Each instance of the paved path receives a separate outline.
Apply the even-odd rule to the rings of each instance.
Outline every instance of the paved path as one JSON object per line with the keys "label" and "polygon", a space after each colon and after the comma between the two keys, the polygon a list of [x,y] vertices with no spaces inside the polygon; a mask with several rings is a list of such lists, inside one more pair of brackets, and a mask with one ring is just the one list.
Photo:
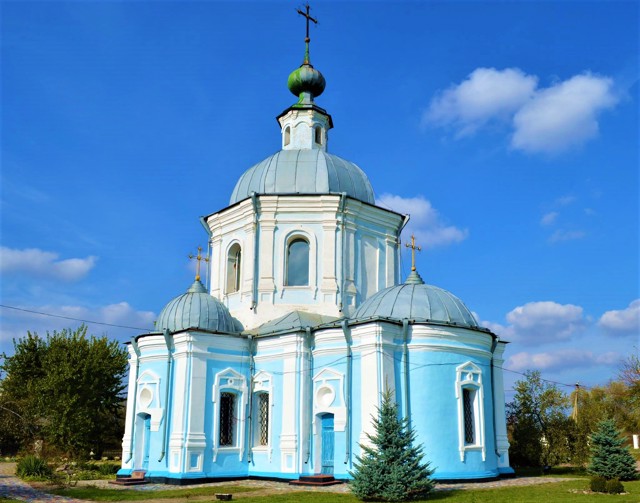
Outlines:
{"label": "paved path", "polygon": [[[130,489],[144,491],[184,489],[188,487],[199,487],[234,486],[255,487],[255,491],[234,494],[234,499],[253,496],[264,496],[295,491],[305,491],[343,493],[351,492],[347,484],[324,487],[310,487],[290,486],[285,482],[278,482],[263,480],[240,480],[216,483],[200,484],[185,486],[180,486],[161,484],[149,484],[140,486],[126,487],[109,485],[107,480],[93,480],[91,481],[80,481],[78,485],[90,485],[112,489]],[[30,486],[15,476],[15,463],[0,463],[0,497],[10,498],[31,503],[86,503],[86,501],[49,494]],[[511,479],[504,479],[492,482],[472,482],[452,484],[438,484],[435,489],[441,491],[472,489],[485,489],[514,486],[525,486],[573,480],[569,478],[547,477],[519,477]],[[189,498],[193,500],[202,499],[210,501],[212,496]]]}

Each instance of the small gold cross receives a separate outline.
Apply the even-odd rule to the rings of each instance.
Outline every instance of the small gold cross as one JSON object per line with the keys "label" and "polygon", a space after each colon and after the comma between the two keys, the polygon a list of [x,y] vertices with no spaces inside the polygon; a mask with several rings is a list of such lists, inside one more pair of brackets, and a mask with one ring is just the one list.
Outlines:
{"label": "small gold cross", "polygon": [[412,264],[411,271],[416,271],[415,260],[415,254],[416,250],[418,251],[422,251],[421,247],[420,246],[416,246],[415,241],[415,237],[412,233],[411,238],[411,244],[407,243],[405,243],[405,247],[411,248],[412,252]]}
{"label": "small gold cross", "polygon": [[200,266],[202,259],[203,261],[208,263],[209,259],[201,256],[202,247],[198,246],[200,247],[197,248],[198,252],[196,256],[189,254],[188,257],[190,259],[194,259],[197,261],[196,268],[196,273],[195,280],[198,281],[200,280]]}

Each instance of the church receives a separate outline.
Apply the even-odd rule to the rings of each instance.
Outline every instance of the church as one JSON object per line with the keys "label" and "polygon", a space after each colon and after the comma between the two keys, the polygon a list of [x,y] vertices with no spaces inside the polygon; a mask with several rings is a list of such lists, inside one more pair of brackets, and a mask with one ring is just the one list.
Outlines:
{"label": "church", "polygon": [[[277,116],[281,131],[280,150],[241,173],[226,207],[200,219],[208,238],[209,257],[198,253],[196,281],[161,310],[153,332],[139,335],[128,343],[130,367],[121,477],[133,476],[175,484],[248,477],[290,480],[319,473],[347,480],[363,444],[367,444],[383,391],[390,390],[424,450],[436,480],[486,480],[514,473],[509,464],[502,366],[506,343],[478,323],[469,309],[452,293],[424,282],[413,263],[409,277],[401,278],[401,233],[409,217],[378,206],[369,180],[362,168],[328,151],[329,131],[334,127],[331,115],[316,102],[326,86],[324,77],[310,62],[307,14],[307,37],[303,64],[289,75],[287,86],[297,101]],[[208,289],[200,280],[200,265],[210,268]],[[405,244],[415,253],[416,243]]]}

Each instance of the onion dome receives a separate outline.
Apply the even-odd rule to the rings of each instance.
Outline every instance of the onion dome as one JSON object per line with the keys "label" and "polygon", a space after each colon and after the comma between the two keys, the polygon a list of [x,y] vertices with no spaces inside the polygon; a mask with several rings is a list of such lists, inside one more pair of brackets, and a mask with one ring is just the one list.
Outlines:
{"label": "onion dome", "polygon": [[236,184],[230,199],[230,205],[250,197],[253,192],[260,194],[335,194],[345,193],[352,198],[375,205],[375,198],[372,186],[367,176],[356,164],[319,149],[300,149],[298,150],[282,150],[253,166],[242,175]]}
{"label": "onion dome", "polygon": [[316,97],[320,96],[325,89],[326,83],[324,76],[309,63],[306,62],[291,73],[288,78],[287,85],[290,91],[297,97],[302,98],[304,97],[303,93],[309,93],[311,101]]}
{"label": "onion dome", "polygon": [[162,310],[156,322],[156,330],[161,331],[167,330],[172,333],[184,330],[199,330],[208,332],[227,333],[235,333],[241,330],[237,325],[226,307],[218,300],[210,295],[202,283],[197,278],[187,292],[171,300]]}
{"label": "onion dome", "polygon": [[429,322],[449,324],[474,329],[480,328],[471,312],[460,299],[451,293],[435,286],[425,284],[417,271],[412,271],[404,284],[398,285],[379,291],[364,302],[355,312],[352,318],[357,319],[374,318],[409,319],[418,322]]}

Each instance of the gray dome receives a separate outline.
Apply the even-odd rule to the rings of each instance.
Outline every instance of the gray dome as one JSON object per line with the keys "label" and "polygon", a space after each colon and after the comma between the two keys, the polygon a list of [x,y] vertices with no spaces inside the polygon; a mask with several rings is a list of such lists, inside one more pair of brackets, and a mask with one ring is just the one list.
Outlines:
{"label": "gray dome", "polygon": [[365,301],[355,312],[352,318],[357,319],[376,317],[391,318],[400,320],[405,318],[410,320],[452,324],[475,329],[479,327],[473,315],[460,299],[444,289],[422,283],[406,283],[381,290]]}
{"label": "gray dome", "polygon": [[156,323],[156,330],[161,331],[167,330],[174,332],[190,329],[227,333],[239,331],[234,320],[227,309],[221,302],[210,295],[200,281],[196,279],[186,293],[179,296],[170,301],[161,312]]}
{"label": "gray dome", "polygon": [[355,164],[319,149],[292,149],[280,151],[248,169],[239,179],[230,198],[230,205],[245,199],[254,192],[260,194],[314,194],[345,193],[352,198],[369,203],[375,204],[374,192],[366,174]]}

